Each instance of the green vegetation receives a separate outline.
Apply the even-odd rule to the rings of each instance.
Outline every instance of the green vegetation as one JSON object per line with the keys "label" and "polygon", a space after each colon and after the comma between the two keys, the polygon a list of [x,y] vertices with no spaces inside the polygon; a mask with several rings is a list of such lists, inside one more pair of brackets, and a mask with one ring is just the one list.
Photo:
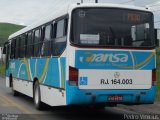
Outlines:
{"label": "green vegetation", "polygon": [[15,32],[25,27],[25,26],[18,25],[7,23],[0,23],[0,46],[3,46],[4,42],[7,41],[7,40],[9,36],[10,35]]}
{"label": "green vegetation", "polygon": [[160,70],[157,70],[157,79],[158,77],[157,82],[157,100],[160,101]]}
{"label": "green vegetation", "polygon": [[157,100],[160,101],[160,48],[158,49],[157,50],[157,84],[156,82],[157,86]]}
{"label": "green vegetation", "polygon": [[4,76],[5,74],[5,64],[4,63],[0,63],[0,76]]}

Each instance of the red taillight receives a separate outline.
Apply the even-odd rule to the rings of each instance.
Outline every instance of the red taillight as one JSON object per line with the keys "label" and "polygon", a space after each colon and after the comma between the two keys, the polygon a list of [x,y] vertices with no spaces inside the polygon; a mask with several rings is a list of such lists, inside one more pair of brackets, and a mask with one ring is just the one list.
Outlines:
{"label": "red taillight", "polygon": [[156,69],[152,70],[152,85],[155,85],[156,83]]}
{"label": "red taillight", "polygon": [[78,86],[78,69],[73,67],[69,67],[69,85],[76,86]]}
{"label": "red taillight", "polygon": [[155,69],[153,70],[152,71],[152,81],[156,81],[156,69]]}

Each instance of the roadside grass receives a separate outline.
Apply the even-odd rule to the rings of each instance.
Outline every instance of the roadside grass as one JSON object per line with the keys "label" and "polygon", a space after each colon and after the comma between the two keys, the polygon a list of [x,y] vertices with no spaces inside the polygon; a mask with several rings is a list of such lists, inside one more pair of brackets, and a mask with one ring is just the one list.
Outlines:
{"label": "roadside grass", "polygon": [[4,76],[5,74],[5,63],[0,63],[0,76]]}
{"label": "roadside grass", "polygon": [[157,86],[157,94],[156,92],[157,96],[157,100],[160,101],[160,70],[157,70],[157,84],[156,82]]}
{"label": "roadside grass", "polygon": [[157,74],[156,79],[157,79],[156,83],[157,87],[157,91],[156,95],[157,97],[157,101],[160,101],[160,49],[158,47],[157,52],[157,57],[155,58],[157,58],[156,62],[157,60],[157,64],[156,67],[157,65],[157,69],[156,76]]}

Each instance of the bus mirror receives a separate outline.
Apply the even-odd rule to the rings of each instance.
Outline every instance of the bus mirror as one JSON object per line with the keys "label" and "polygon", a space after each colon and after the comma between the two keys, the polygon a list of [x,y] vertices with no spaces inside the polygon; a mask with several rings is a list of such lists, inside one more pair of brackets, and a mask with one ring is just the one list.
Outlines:
{"label": "bus mirror", "polygon": [[7,42],[5,42],[4,45],[2,52],[3,54],[7,54],[6,53],[7,49],[6,51],[7,47]]}
{"label": "bus mirror", "polygon": [[160,29],[156,29],[154,30],[155,34],[155,43],[156,47],[159,47],[160,45]]}
{"label": "bus mirror", "polygon": [[3,50],[3,54],[6,54],[6,46],[4,46]]}

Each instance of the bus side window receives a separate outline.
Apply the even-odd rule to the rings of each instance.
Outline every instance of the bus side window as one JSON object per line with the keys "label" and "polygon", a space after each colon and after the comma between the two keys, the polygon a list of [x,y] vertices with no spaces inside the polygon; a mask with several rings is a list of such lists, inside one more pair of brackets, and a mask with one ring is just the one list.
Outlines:
{"label": "bus side window", "polygon": [[25,55],[24,55],[26,58],[27,54],[27,41],[28,43],[27,39],[28,35],[29,34],[25,33],[25,43],[24,48],[25,46],[24,50],[25,48]]}
{"label": "bus side window", "polygon": [[19,54],[17,54],[17,58],[20,58],[21,54],[21,45],[22,41],[21,40],[21,36],[18,36],[17,40],[18,38],[18,45],[17,43],[18,46],[16,48],[17,51],[15,51]]}
{"label": "bus side window", "polygon": [[20,40],[21,38],[20,46],[20,50],[19,48],[20,52],[20,58],[24,58],[25,56],[25,43],[26,37],[24,33],[22,36],[21,34]]}
{"label": "bus side window", "polygon": [[29,32],[27,36],[27,48],[26,57],[31,57],[33,53],[33,45],[32,32]]}
{"label": "bus side window", "polygon": [[64,36],[67,36],[68,28],[68,19],[66,18],[64,22]]}
{"label": "bus side window", "polygon": [[6,57],[6,69],[8,69],[9,65],[9,60],[10,48],[11,47],[9,43],[8,42],[6,46],[5,44],[6,50],[6,54],[7,52]]}
{"label": "bus side window", "polygon": [[18,58],[22,58],[22,54],[23,50],[22,52],[22,46],[23,42],[22,39],[23,41],[22,36],[19,36],[18,40],[19,38],[19,52],[18,50],[19,54]]}
{"label": "bus side window", "polygon": [[15,45],[16,39],[12,39],[11,42],[11,50],[10,59],[14,59],[15,57]]}
{"label": "bus side window", "polygon": [[54,39],[53,37],[52,46],[52,55],[55,56],[59,56],[64,50],[66,46],[67,32],[68,19],[63,19],[59,21],[58,20],[55,24],[54,22],[53,30],[53,34],[52,32]]}
{"label": "bus side window", "polygon": [[34,32],[34,55],[32,56],[37,57],[41,54],[40,53],[39,44],[41,36],[41,31],[42,30],[38,29]]}
{"label": "bus side window", "polygon": [[20,49],[19,45],[20,47],[19,42],[20,44],[20,40],[19,35],[16,39],[16,43],[15,52],[15,58],[19,58],[19,54],[20,52],[19,47]]}
{"label": "bus side window", "polygon": [[51,31],[52,25],[50,24],[46,26],[43,28],[43,34],[44,36],[42,40],[41,54],[43,56],[50,56],[51,54]]}

